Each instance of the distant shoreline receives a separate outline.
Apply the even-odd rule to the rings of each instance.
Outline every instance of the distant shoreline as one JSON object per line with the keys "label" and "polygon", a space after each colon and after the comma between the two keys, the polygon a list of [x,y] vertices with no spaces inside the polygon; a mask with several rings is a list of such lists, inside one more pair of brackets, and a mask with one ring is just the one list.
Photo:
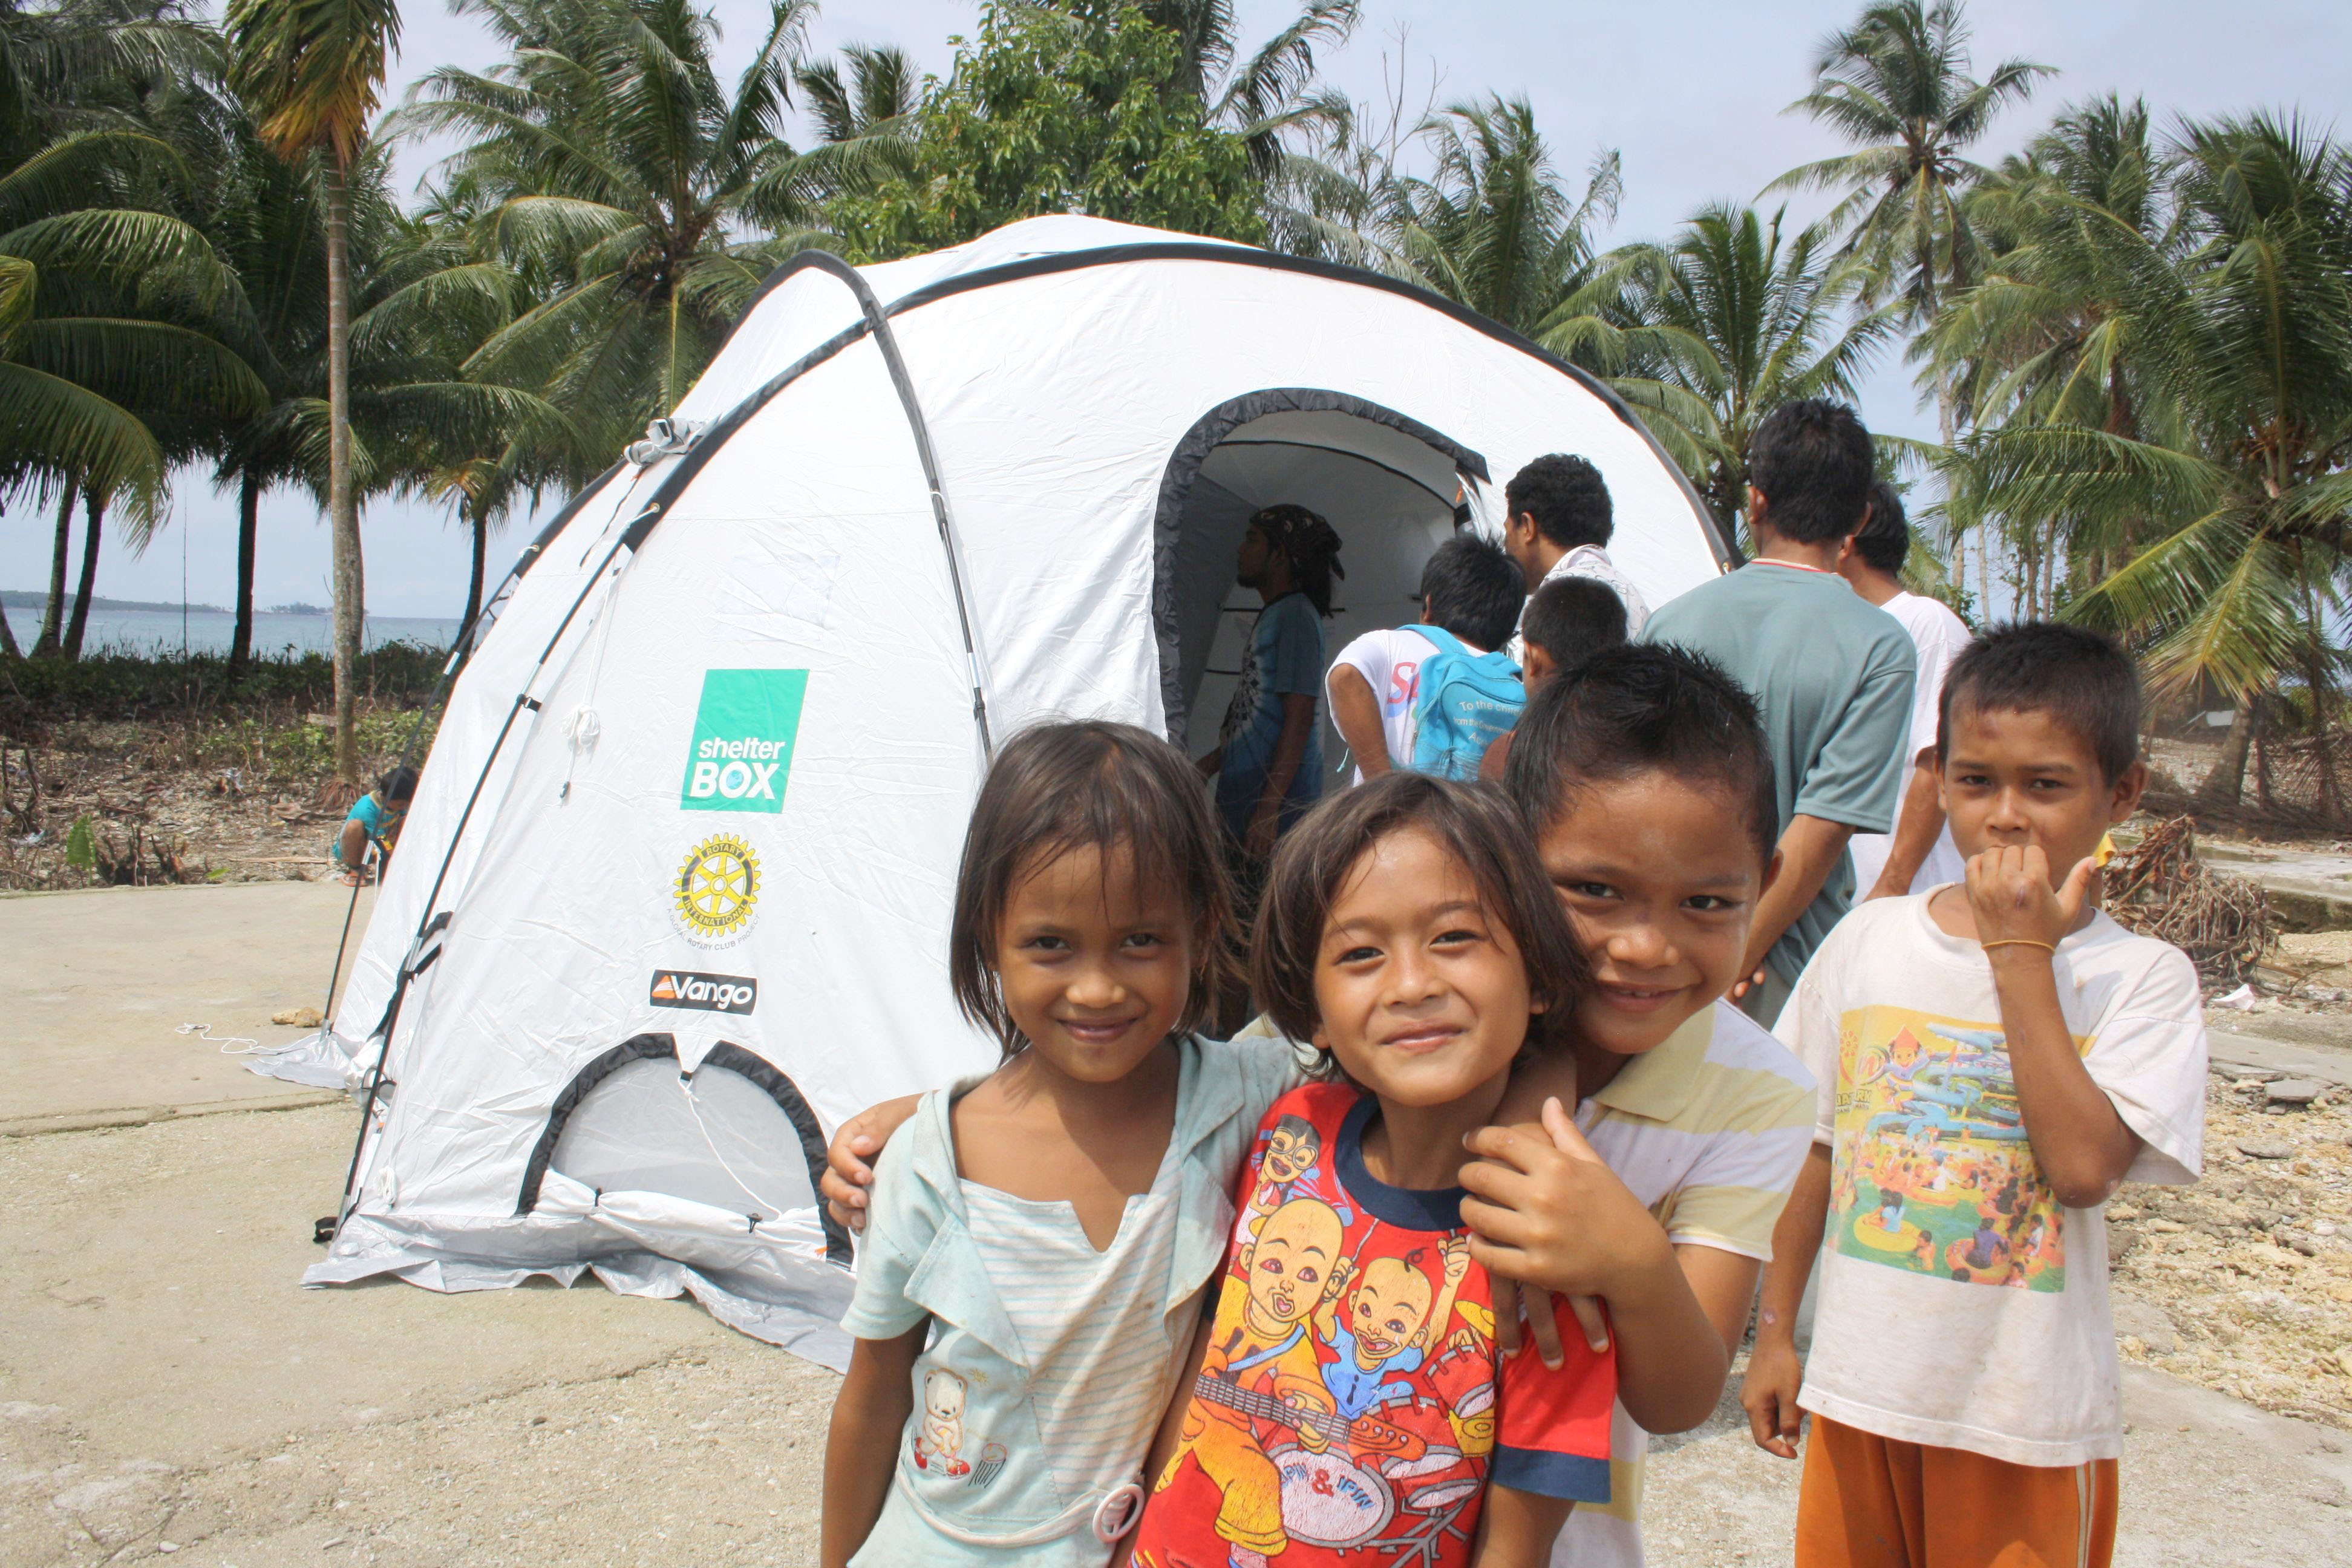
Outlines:
{"label": "distant shoreline", "polygon": [[[142,613],[232,615],[233,610],[206,603],[152,602],[122,600],[93,595],[89,606],[93,612]],[[45,610],[48,597],[45,591],[0,590],[0,608]],[[331,613],[330,607],[295,604],[255,609],[255,616],[324,616]],[[449,617],[427,616],[370,616],[370,619],[438,620]],[[70,609],[70,595],[66,605]]]}

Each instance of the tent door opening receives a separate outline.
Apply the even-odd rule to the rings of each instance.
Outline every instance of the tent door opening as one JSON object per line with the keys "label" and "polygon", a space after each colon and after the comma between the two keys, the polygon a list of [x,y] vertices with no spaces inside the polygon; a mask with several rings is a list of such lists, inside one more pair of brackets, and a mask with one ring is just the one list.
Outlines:
{"label": "tent door opening", "polygon": [[[1420,619],[1419,580],[1429,552],[1480,512],[1489,471],[1482,455],[1393,410],[1342,394],[1317,389],[1273,389],[1231,400],[1202,417],[1180,444],[1164,476],[1159,507],[1157,603],[1163,698],[1171,737],[1197,755],[1217,743],[1261,608],[1257,595],[1234,581],[1235,558],[1250,516],[1264,507],[1287,501],[1325,516],[1342,542],[1339,560],[1346,576],[1334,584],[1331,617],[1324,623],[1326,666],[1357,635]],[[1325,705],[1322,721],[1327,792],[1352,763]]]}

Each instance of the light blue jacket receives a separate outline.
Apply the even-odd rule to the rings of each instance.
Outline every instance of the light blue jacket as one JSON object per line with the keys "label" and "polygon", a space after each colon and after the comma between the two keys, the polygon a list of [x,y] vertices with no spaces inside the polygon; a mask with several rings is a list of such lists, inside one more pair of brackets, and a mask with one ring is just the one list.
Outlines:
{"label": "light blue jacket", "polygon": [[[853,1562],[861,1568],[1017,1563],[1066,1568],[1100,1568],[1113,1547],[1097,1531],[1097,1515],[1117,1485],[1068,1495],[1047,1464],[1031,1392],[1031,1371],[969,1228],[950,1127],[950,1106],[976,1079],[929,1094],[879,1160],[869,1224],[857,1256],[858,1286],[843,1328],[858,1339],[893,1339],[932,1319],[931,1343],[912,1367],[913,1413],[899,1447],[893,1487],[876,1527]],[[1219,1268],[1235,1213],[1230,1190],[1265,1110],[1299,1076],[1284,1041],[1221,1042],[1195,1036],[1181,1041],[1178,1101],[1172,1133],[1180,1163],[1173,1222],[1179,1228],[1162,1300],[1163,1375],[1171,1384],[1194,1323],[1181,1310]],[[1139,1432],[1125,1481],[1138,1481],[1152,1433]]]}

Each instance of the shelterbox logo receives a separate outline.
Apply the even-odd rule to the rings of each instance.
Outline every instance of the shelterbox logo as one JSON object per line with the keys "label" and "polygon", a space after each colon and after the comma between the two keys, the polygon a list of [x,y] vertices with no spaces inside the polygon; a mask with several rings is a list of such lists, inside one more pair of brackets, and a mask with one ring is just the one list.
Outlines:
{"label": "shelterbox logo", "polygon": [[800,669],[711,669],[705,674],[679,800],[682,810],[781,813],[809,672]]}

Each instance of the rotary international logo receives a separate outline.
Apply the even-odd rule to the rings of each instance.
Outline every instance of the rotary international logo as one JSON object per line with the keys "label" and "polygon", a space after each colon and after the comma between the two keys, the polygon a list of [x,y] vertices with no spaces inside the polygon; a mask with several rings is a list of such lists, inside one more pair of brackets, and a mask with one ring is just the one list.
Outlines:
{"label": "rotary international logo", "polygon": [[672,915],[681,933],[697,945],[714,948],[731,945],[747,934],[754,920],[760,888],[760,862],[748,842],[735,834],[718,834],[702,840],[690,850],[672,882]]}

